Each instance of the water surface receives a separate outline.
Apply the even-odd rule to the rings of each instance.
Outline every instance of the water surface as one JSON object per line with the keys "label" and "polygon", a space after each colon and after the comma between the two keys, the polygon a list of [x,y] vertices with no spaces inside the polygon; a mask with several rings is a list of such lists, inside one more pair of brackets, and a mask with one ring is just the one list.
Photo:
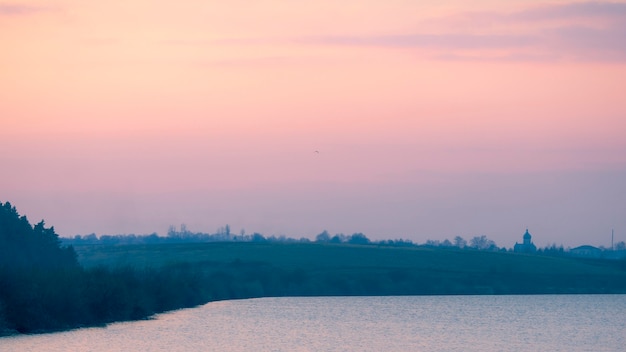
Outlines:
{"label": "water surface", "polygon": [[153,320],[113,324],[105,328],[93,328],[50,334],[12,337],[0,339],[0,351],[165,351],[169,352],[186,351],[484,351],[622,351],[626,345],[626,295],[538,295],[534,296],[441,296],[270,298],[214,302],[200,307],[159,315]]}

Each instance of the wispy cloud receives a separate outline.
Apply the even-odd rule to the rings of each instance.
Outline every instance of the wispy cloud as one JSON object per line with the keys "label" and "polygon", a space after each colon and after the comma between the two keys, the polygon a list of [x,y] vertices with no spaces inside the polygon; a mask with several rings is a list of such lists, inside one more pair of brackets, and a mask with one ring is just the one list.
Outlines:
{"label": "wispy cloud", "polygon": [[452,33],[450,34],[417,34],[395,35],[373,36],[340,36],[324,37],[308,39],[307,41],[321,41],[325,43],[341,45],[365,45],[370,46],[403,47],[445,48],[468,49],[501,48],[525,46],[532,45],[535,40],[532,36],[518,35],[481,34],[477,35],[468,34]]}
{"label": "wispy cloud", "polygon": [[266,44],[267,39],[257,38],[229,38],[227,39],[221,38],[219,39],[170,39],[160,40],[154,41],[158,44],[168,45],[173,46],[181,46],[179,47],[189,46],[191,47],[200,46],[229,45],[253,45]]}
{"label": "wispy cloud", "polygon": [[20,16],[29,15],[42,12],[50,11],[52,9],[49,7],[41,7],[29,5],[19,4],[14,4],[0,3],[0,16]]}
{"label": "wispy cloud", "polygon": [[302,59],[293,57],[283,56],[262,56],[260,57],[232,58],[228,59],[204,61],[199,63],[198,66],[203,67],[245,67],[263,68],[282,67],[289,65],[302,63]]}
{"label": "wispy cloud", "polygon": [[[173,46],[209,47],[214,46],[277,47],[306,45],[348,47],[371,47],[389,50],[400,49],[411,52],[417,57],[439,60],[551,62],[560,61],[583,61],[626,62],[626,2],[595,1],[589,2],[547,3],[523,7],[513,11],[462,11],[435,18],[425,19],[417,23],[412,31],[380,34],[342,34],[299,37],[256,37],[164,40],[158,43]],[[276,62],[283,60],[284,52],[277,52],[259,61]]]}
{"label": "wispy cloud", "polygon": [[513,13],[506,17],[510,19],[515,19],[528,21],[574,19],[580,18],[587,19],[596,17],[602,19],[622,19],[626,18],[626,3],[612,2],[574,2],[576,3],[554,4],[549,4],[526,9]]}
{"label": "wispy cloud", "polygon": [[522,25],[543,26],[548,26],[556,24],[571,23],[606,26],[617,24],[626,20],[626,3],[608,2],[573,2],[569,3],[536,5],[514,11],[469,11],[452,13],[442,17],[428,19],[422,22],[440,29],[445,27],[473,31],[480,29],[509,27]]}
{"label": "wispy cloud", "polygon": [[438,59],[468,60],[541,61],[567,60],[574,61],[626,61],[626,3],[606,2],[576,2],[578,3],[549,4],[521,9],[513,12],[466,12],[427,21],[430,28],[423,33],[371,36],[331,36],[307,39],[307,41],[325,45],[370,46],[393,48],[412,48],[418,50],[425,50],[430,57]]}

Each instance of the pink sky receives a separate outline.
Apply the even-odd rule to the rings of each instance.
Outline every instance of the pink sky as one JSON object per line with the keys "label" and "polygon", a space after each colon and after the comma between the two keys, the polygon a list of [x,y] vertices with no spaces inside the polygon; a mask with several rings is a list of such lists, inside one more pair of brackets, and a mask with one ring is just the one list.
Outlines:
{"label": "pink sky", "polygon": [[512,246],[528,227],[538,245],[610,245],[611,228],[615,228],[616,240],[626,240],[626,57],[626,2],[517,1],[318,1],[309,3],[280,1],[130,1],[114,3],[86,1],[0,1],[0,201],[10,201],[33,222],[43,218],[62,235],[166,232],[168,226],[185,223],[190,230],[211,232],[228,223],[233,230],[312,238],[324,229],[332,233],[362,232],[372,239],[407,238],[416,241],[486,235],[502,246]]}

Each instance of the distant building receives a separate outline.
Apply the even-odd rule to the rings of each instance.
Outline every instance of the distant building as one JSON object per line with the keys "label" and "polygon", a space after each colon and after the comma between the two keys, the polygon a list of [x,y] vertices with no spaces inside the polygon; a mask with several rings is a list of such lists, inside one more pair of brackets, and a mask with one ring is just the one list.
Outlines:
{"label": "distant building", "polygon": [[602,250],[599,248],[593,246],[587,245],[581,245],[583,246],[576,247],[569,250],[570,254],[574,256],[592,258],[600,258],[602,255]]}
{"label": "distant building", "polygon": [[526,231],[524,235],[523,236],[523,243],[516,243],[514,246],[514,252],[523,253],[532,253],[536,252],[537,249],[535,245],[533,244],[531,239],[532,237],[527,228]]}

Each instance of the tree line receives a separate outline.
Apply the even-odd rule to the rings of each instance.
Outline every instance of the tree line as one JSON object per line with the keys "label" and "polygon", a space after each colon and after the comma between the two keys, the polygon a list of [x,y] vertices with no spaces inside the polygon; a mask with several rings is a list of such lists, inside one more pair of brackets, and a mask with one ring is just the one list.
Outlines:
{"label": "tree line", "polygon": [[[467,239],[457,235],[453,239],[435,240],[429,239],[423,243],[417,243],[407,239],[370,240],[367,236],[359,232],[348,235],[341,233],[332,235],[326,230],[316,235],[313,240],[305,237],[299,238],[294,238],[283,235],[277,236],[273,235],[269,236],[256,232],[248,234],[243,230],[237,233],[232,232],[229,225],[219,227],[214,233],[194,232],[189,230],[183,223],[179,228],[170,225],[166,236],[160,236],[156,233],[143,235],[129,234],[105,235],[98,236],[94,233],[86,235],[77,235],[71,238],[61,238],[61,243],[66,246],[73,245],[116,245],[182,243],[235,242],[318,243],[370,245],[396,247],[424,247],[458,249],[489,251],[511,252],[514,248],[498,246],[494,240],[490,239],[485,235],[477,235]],[[553,256],[569,256],[568,250],[561,244],[552,243],[542,247],[538,247],[535,254]],[[615,244],[613,248],[598,247],[603,253],[616,252],[622,253],[621,257],[626,256],[626,243],[622,241]]]}
{"label": "tree line", "polygon": [[63,246],[53,227],[46,227],[43,221],[31,226],[26,216],[21,216],[9,202],[0,203],[0,336],[17,333],[29,333],[62,330],[87,326],[97,326],[116,321],[144,319],[158,312],[197,305],[212,299],[227,298],[212,280],[197,268],[188,267],[183,264],[174,265],[158,269],[121,267],[116,268],[100,267],[85,269],[79,263],[73,246]]}
{"label": "tree line", "polygon": [[63,245],[88,245],[97,244],[114,245],[137,244],[179,243],[232,242],[255,242],[316,243],[349,244],[386,246],[409,247],[427,246],[432,247],[451,247],[484,250],[501,250],[494,241],[489,239],[484,235],[474,237],[468,241],[459,236],[455,237],[452,242],[448,240],[441,241],[429,240],[422,244],[416,243],[408,239],[371,240],[364,234],[359,232],[348,235],[341,233],[331,235],[326,229],[316,235],[314,240],[305,237],[299,238],[294,238],[283,235],[277,236],[273,235],[267,236],[257,232],[248,235],[243,229],[238,233],[232,232],[229,225],[218,228],[215,233],[194,232],[189,230],[186,225],[182,224],[179,229],[172,225],[168,230],[166,236],[160,236],[156,233],[144,235],[129,234],[107,235],[98,236],[94,233],[86,235],[77,235],[71,238],[61,238]]}
{"label": "tree line", "polygon": [[97,236],[96,234],[78,235],[72,238],[63,238],[62,243],[66,245],[85,245],[100,244],[111,245],[134,244],[179,243],[231,242],[253,242],[316,243],[349,244],[406,247],[416,247],[420,246],[497,251],[507,251],[505,247],[498,247],[496,243],[484,235],[472,237],[469,241],[460,236],[456,236],[452,241],[447,239],[443,241],[429,240],[422,244],[416,243],[408,239],[371,240],[364,234],[359,232],[348,235],[341,233],[332,235],[326,230],[316,235],[313,241],[305,237],[297,239],[283,235],[279,236],[266,236],[257,232],[247,235],[243,229],[238,233],[231,232],[229,224],[221,227],[214,233],[193,232],[187,229],[186,225],[182,224],[178,230],[175,226],[170,226],[166,236],[160,236],[156,233],[145,235],[126,234]]}

